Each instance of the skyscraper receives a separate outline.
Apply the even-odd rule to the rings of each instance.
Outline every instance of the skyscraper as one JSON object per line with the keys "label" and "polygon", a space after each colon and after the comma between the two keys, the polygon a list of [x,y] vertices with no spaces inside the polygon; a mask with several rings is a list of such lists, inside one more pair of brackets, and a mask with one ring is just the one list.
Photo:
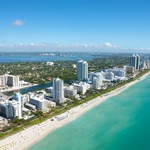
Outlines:
{"label": "skyscraper", "polygon": [[86,81],[88,78],[88,63],[86,61],[80,60],[77,62],[77,80],[80,81]]}
{"label": "skyscraper", "polygon": [[137,53],[136,57],[137,59],[136,65],[136,69],[139,70],[140,62],[140,57]]}
{"label": "skyscraper", "polygon": [[53,81],[53,98],[56,102],[57,103],[63,103],[64,101],[64,95],[63,84],[63,80],[62,80],[58,78],[54,78]]}
{"label": "skyscraper", "polygon": [[5,117],[10,119],[11,118],[16,118],[17,117],[22,118],[22,113],[21,104],[17,101],[12,100],[12,101],[5,100],[5,101],[0,102],[0,111],[1,115]]}
{"label": "skyscraper", "polygon": [[134,71],[136,71],[137,61],[137,57],[133,54],[134,55],[130,57],[130,66],[133,66],[134,67]]}
{"label": "skyscraper", "polygon": [[130,57],[130,66],[133,66],[134,67],[134,71],[139,70],[140,62],[140,57],[137,53],[136,55],[132,54],[134,55]]}

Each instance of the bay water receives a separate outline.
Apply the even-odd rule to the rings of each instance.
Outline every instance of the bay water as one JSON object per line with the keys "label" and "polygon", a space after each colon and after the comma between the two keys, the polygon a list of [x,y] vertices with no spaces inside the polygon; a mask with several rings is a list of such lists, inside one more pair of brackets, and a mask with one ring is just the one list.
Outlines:
{"label": "bay water", "polygon": [[[62,53],[64,55],[60,56],[49,56],[51,55],[45,56],[39,54],[41,53],[36,53],[31,55],[30,53],[30,55],[24,54],[20,54],[22,53],[18,54],[14,53],[11,54],[7,53],[10,55],[0,55],[0,63],[6,63],[11,62],[9,63],[16,62],[39,62],[54,61],[76,61],[80,59],[87,60],[92,60],[92,58],[96,58],[90,54],[83,54],[85,55],[78,53],[76,53],[70,56],[71,55],[65,55]],[[98,56],[97,56],[98,58],[100,57]],[[56,52],[55,54],[57,54]]]}
{"label": "bay water", "polygon": [[42,150],[40,149],[47,150],[149,150],[150,148],[150,74],[145,79],[130,87],[118,95],[112,97],[107,100],[89,111],[80,117],[71,122],[64,126],[50,133],[45,137],[41,140],[29,148],[29,150]]}

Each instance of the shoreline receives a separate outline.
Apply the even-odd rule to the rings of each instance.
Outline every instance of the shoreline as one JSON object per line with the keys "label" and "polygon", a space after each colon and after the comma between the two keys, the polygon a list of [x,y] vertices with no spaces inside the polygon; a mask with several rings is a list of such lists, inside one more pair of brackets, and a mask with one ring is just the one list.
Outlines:
{"label": "shoreline", "polygon": [[22,150],[26,150],[27,149],[42,139],[51,132],[59,128],[68,123],[73,121],[85,113],[89,110],[95,107],[105,101],[109,98],[119,94],[131,86],[137,83],[146,78],[149,74],[149,72],[148,72],[138,79],[123,86],[114,90],[110,91],[110,92],[98,97],[91,100],[78,106],[71,109],[66,112],[55,117],[53,117],[54,121],[51,121],[51,119],[49,119],[39,124],[35,125],[23,130],[23,131],[17,133],[2,140],[0,140],[0,150],[6,150],[4,149],[14,150],[18,149]]}
{"label": "shoreline", "polygon": [[17,90],[25,89],[26,88],[33,87],[39,84],[30,84],[28,85],[21,86],[15,87],[13,87],[9,89],[1,90],[0,92],[2,93],[9,92]]}

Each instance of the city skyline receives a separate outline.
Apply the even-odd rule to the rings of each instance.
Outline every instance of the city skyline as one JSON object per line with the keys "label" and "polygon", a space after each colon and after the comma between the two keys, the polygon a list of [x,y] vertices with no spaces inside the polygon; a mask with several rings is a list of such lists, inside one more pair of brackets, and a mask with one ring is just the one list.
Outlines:
{"label": "city skyline", "polygon": [[75,0],[77,1],[61,0],[55,0],[34,1],[36,0],[28,1],[30,0],[23,1],[15,0],[13,1],[9,0],[1,1],[1,7],[0,5],[1,12],[0,16],[1,18],[1,22],[0,26],[1,28],[0,35],[1,33],[0,42],[0,52],[9,51],[72,51],[77,52],[75,51],[115,52],[150,52],[149,39],[150,41],[149,32],[149,27],[150,23],[149,19],[150,13],[149,6],[150,2],[147,0],[142,1],[138,0],[131,1],[127,0],[120,1],[118,0],[110,1],[94,0],[96,1],[88,0],[84,1]]}

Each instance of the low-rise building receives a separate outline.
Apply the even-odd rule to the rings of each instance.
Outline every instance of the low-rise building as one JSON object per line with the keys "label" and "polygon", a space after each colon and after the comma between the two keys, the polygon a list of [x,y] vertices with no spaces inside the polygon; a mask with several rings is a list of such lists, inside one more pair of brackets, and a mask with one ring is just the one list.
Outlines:
{"label": "low-rise building", "polygon": [[51,101],[47,100],[47,105],[48,109],[50,107],[56,107],[56,102]]}
{"label": "low-rise building", "polygon": [[104,76],[103,80],[107,80],[111,81],[114,80],[115,77],[113,72],[109,72],[105,71],[107,72],[103,72],[103,78]]}
{"label": "low-rise building", "polygon": [[30,99],[29,103],[36,106],[36,109],[41,110],[45,110],[47,107],[47,103],[46,98],[45,100],[43,95],[41,96],[36,95],[32,94],[34,95],[30,95]]}
{"label": "low-rise building", "polygon": [[74,68],[77,68],[76,64],[72,64],[73,69]]}
{"label": "low-rise building", "polygon": [[46,92],[51,94],[52,97],[53,95],[53,87],[48,87],[46,90]]}
{"label": "low-rise building", "polygon": [[68,87],[64,87],[64,96],[67,97],[74,97],[78,99],[79,97],[79,95],[77,93],[77,89],[74,89],[74,87],[72,85]]}
{"label": "low-rise building", "polygon": [[74,89],[78,90],[77,91],[77,93],[84,94],[85,94],[88,89],[90,89],[90,84],[85,82],[81,82],[79,83],[74,83],[72,84]]}
{"label": "low-rise building", "polygon": [[132,66],[126,66],[125,68],[127,73],[134,73],[134,67]]}
{"label": "low-rise building", "polygon": [[47,65],[53,66],[54,64],[54,62],[46,62],[46,66]]}
{"label": "low-rise building", "polygon": [[32,94],[31,96],[30,94],[30,99],[29,103],[36,106],[36,109],[41,110],[47,110],[47,108],[52,107],[56,107],[56,102],[52,101],[53,99],[54,98],[50,99],[45,98],[45,94],[40,95],[36,95]]}
{"label": "low-rise building", "polygon": [[25,106],[30,109],[36,110],[36,106],[29,103],[26,103]]}
{"label": "low-rise building", "polygon": [[111,69],[108,69],[107,72],[111,72],[114,73],[114,76],[122,77],[126,77],[126,70],[123,68],[115,68]]}

